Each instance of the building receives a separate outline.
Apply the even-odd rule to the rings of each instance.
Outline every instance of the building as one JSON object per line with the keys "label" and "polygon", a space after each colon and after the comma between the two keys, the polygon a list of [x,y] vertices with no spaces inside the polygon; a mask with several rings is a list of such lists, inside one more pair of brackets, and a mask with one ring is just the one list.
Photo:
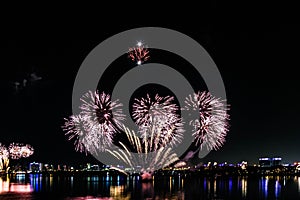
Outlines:
{"label": "building", "polygon": [[90,165],[90,170],[93,171],[100,171],[100,169],[99,165],[92,165],[91,167]]}
{"label": "building", "polygon": [[33,162],[29,164],[29,171],[36,173],[43,171],[42,170],[42,163],[37,163]]}
{"label": "building", "polygon": [[270,167],[277,166],[281,165],[282,158],[280,157],[272,157],[274,158],[266,157],[263,157],[259,158],[259,163],[260,167]]}
{"label": "building", "polygon": [[275,157],[273,158],[272,159],[272,165],[275,166],[279,166],[283,163],[281,163],[282,159],[281,157]]}

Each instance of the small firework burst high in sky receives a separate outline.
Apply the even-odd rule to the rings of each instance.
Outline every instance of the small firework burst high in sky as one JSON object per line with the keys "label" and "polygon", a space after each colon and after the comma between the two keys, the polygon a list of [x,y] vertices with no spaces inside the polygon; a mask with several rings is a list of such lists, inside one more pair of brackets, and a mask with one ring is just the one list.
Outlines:
{"label": "small firework burst high in sky", "polygon": [[80,107],[81,111],[79,115],[72,115],[69,119],[65,119],[65,123],[62,127],[69,140],[75,139],[74,143],[76,151],[84,152],[92,152],[96,153],[99,151],[103,151],[112,144],[113,135],[118,132],[123,126],[122,120],[126,120],[122,110],[122,104],[117,101],[111,101],[110,95],[103,93],[105,92],[99,93],[98,91],[94,92],[90,91],[81,97],[82,104]]}
{"label": "small firework burst high in sky", "polygon": [[195,138],[196,145],[200,145],[201,147],[206,146],[209,150],[213,149],[217,150],[222,146],[225,141],[225,136],[227,135],[228,129],[229,123],[228,125],[229,116],[227,112],[229,109],[226,105],[225,100],[221,100],[213,96],[208,92],[199,92],[193,94],[186,98],[186,104],[184,110],[195,110],[199,112],[199,119],[190,120],[189,124],[194,127],[194,131],[193,135]]}
{"label": "small firework burst high in sky", "polygon": [[129,48],[129,50],[128,55],[131,60],[135,62],[139,65],[146,61],[150,58],[149,53],[149,51],[145,45],[140,41],[138,41],[135,47]]}

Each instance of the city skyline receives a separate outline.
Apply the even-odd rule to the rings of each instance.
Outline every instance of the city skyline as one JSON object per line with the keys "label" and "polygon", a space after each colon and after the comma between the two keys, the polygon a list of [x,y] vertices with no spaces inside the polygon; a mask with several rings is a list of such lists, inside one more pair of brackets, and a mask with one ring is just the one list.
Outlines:
{"label": "city skyline", "polygon": [[[197,41],[207,50],[219,69],[224,82],[227,94],[227,100],[230,105],[230,128],[224,145],[217,151],[213,151],[202,161],[211,160],[238,162],[244,159],[254,163],[260,156],[281,156],[285,162],[292,162],[300,160],[297,150],[299,138],[297,123],[297,118],[300,108],[297,102],[299,98],[299,92],[298,76],[296,72],[296,48],[299,41],[297,34],[292,25],[281,24],[275,29],[270,28],[254,27],[243,30],[221,30],[217,27],[209,27],[195,28],[186,26],[181,28],[163,25],[167,28],[172,28],[190,36]],[[63,124],[63,118],[71,114],[72,97],[72,88],[77,71],[85,57],[93,48],[108,37],[129,28],[122,27],[109,30],[95,40],[84,40],[28,39],[23,38],[4,41],[0,52],[4,55],[3,65],[7,68],[1,79],[1,90],[6,94],[0,99],[4,109],[0,119],[3,123],[0,138],[0,142],[4,144],[12,142],[29,143],[35,148],[35,153],[30,159],[61,162],[65,161],[70,162],[93,161],[94,158],[74,151],[73,144],[67,141],[61,128]],[[20,85],[17,94],[15,88],[17,81]],[[26,87],[21,87],[26,78]]]}

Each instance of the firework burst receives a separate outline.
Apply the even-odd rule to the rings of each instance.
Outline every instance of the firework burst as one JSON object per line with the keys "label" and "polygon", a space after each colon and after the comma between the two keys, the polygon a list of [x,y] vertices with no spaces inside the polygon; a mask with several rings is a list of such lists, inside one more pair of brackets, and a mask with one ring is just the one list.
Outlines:
{"label": "firework burst", "polygon": [[11,143],[8,148],[9,154],[11,159],[19,159],[23,157],[26,158],[30,156],[34,153],[34,149],[32,148],[33,147],[27,144],[25,145],[17,143]]}
{"label": "firework burst", "polygon": [[226,101],[218,98],[213,97],[209,92],[199,92],[193,94],[186,98],[186,104],[183,110],[195,110],[199,112],[199,119],[192,120],[188,123],[193,126],[194,130],[193,135],[195,138],[196,145],[200,145],[200,147],[207,146],[208,150],[213,149],[217,150],[222,146],[225,141],[225,137],[227,134],[228,128],[228,124],[229,116],[227,112],[229,109],[226,105]]}
{"label": "firework burst", "polygon": [[21,156],[21,157],[26,158],[30,156],[34,153],[34,150],[32,146],[28,144],[21,146],[20,152]]}
{"label": "firework burst", "polygon": [[105,132],[109,133],[116,132],[123,127],[122,121],[126,119],[121,108],[123,106],[118,100],[112,101],[110,95],[106,94],[103,91],[100,95],[98,91],[94,92],[90,91],[81,97],[82,104],[80,107],[82,115],[86,117],[92,125],[91,126],[101,132]]}
{"label": "firework burst", "polygon": [[20,159],[22,157],[21,152],[21,145],[17,143],[11,143],[8,148],[11,160],[12,159]]}
{"label": "firework burst", "polygon": [[77,151],[84,152],[84,150],[87,154],[87,151],[85,147],[87,143],[86,137],[86,133],[88,133],[90,129],[87,122],[88,119],[85,117],[81,115],[73,115],[68,118],[70,119],[65,119],[65,122],[63,126],[62,127],[63,131],[65,131],[65,135],[68,136],[68,140],[70,140],[74,139],[75,150]]}
{"label": "firework burst", "polygon": [[9,156],[9,152],[5,146],[0,143],[0,159],[4,158],[8,158]]}
{"label": "firework burst", "polygon": [[150,58],[149,54],[149,50],[144,46],[142,42],[138,42],[135,47],[129,48],[128,56],[131,60],[135,62],[139,65],[146,61]]}
{"label": "firework burst", "polygon": [[125,118],[121,108],[122,104],[117,101],[111,101],[110,96],[104,93],[94,92],[90,91],[81,97],[82,104],[80,107],[81,111],[79,115],[72,115],[69,119],[65,119],[65,123],[62,127],[69,140],[74,139],[75,150],[82,152],[91,152],[96,153],[99,151],[103,152],[108,147],[112,144],[113,139],[113,135],[117,132],[123,127],[122,122]]}
{"label": "firework burst", "polygon": [[135,99],[133,106],[133,112],[132,116],[136,123],[139,127],[139,132],[143,138],[143,142],[147,142],[151,137],[153,139],[155,134],[155,140],[151,140],[151,143],[154,143],[154,146],[161,145],[165,145],[171,141],[171,144],[175,144],[181,141],[182,135],[184,131],[183,127],[183,123],[181,117],[176,113],[178,110],[178,106],[172,102],[175,98],[168,96],[164,97],[160,97],[157,93],[154,99],[151,99],[149,94],[147,94],[147,98]]}

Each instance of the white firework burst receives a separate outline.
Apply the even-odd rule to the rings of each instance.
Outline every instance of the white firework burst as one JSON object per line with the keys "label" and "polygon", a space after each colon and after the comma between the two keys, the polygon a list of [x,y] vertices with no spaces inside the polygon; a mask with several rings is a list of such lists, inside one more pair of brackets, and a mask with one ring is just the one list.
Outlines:
{"label": "white firework burst", "polygon": [[189,124],[194,127],[193,134],[195,138],[196,145],[200,145],[201,147],[205,146],[209,149],[218,149],[222,146],[225,141],[225,137],[228,131],[228,124],[229,116],[227,112],[229,109],[226,104],[227,101],[216,98],[209,93],[210,92],[202,92],[195,93],[187,97],[185,102],[186,104],[183,110],[195,110],[199,112],[199,118],[190,121]]}
{"label": "white firework burst", "polygon": [[[143,142],[147,142],[150,139],[154,146],[165,145],[170,142],[173,146],[174,145],[180,142],[184,131],[183,124],[181,117],[176,113],[178,110],[178,106],[172,102],[175,98],[168,96],[164,97],[160,97],[157,93],[154,99],[151,98],[149,94],[147,94],[147,98],[135,99],[133,106],[133,118],[139,127],[139,132],[143,138]],[[155,140],[151,139],[155,138]]]}
{"label": "white firework burst", "polygon": [[125,120],[125,115],[123,114],[122,107],[122,103],[119,103],[119,100],[111,101],[110,95],[103,92],[100,95],[98,91],[94,92],[90,91],[84,95],[80,100],[82,101],[82,105],[80,107],[82,115],[88,118],[93,125],[97,127],[100,132],[104,132],[108,131],[108,133],[116,132],[123,127],[123,123],[121,122]]}

